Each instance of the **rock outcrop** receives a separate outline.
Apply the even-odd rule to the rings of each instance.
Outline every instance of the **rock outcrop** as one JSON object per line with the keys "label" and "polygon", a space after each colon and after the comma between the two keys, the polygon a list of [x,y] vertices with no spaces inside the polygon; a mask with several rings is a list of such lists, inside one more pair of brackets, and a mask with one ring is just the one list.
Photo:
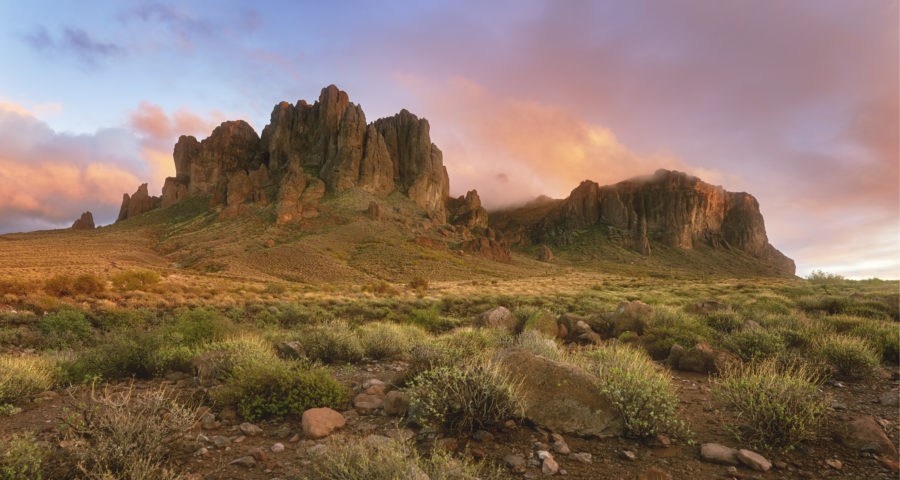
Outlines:
{"label": "rock outcrop", "polygon": [[71,228],[73,230],[94,230],[95,226],[92,214],[90,211],[87,211],[82,214],[79,219],[76,219]]}
{"label": "rock outcrop", "polygon": [[450,223],[455,225],[464,226],[470,230],[485,229],[488,227],[488,213],[482,206],[480,198],[476,190],[470,190],[465,196],[461,196],[455,199],[451,198],[447,200],[447,207]]}
{"label": "rock outcrop", "polygon": [[123,199],[117,221],[121,221],[126,219],[131,218],[161,206],[161,197],[150,196],[148,192],[148,185],[145,183],[141,185],[133,195],[123,194]]}
{"label": "rock outcrop", "polygon": [[[318,209],[309,205],[330,192],[337,194],[356,187],[381,198],[397,190],[419,204],[435,223],[445,223],[447,219],[446,203],[449,195],[449,181],[440,150],[431,142],[429,123],[404,110],[396,115],[368,123],[360,106],[350,102],[347,93],[332,85],[322,90],[317,102],[311,105],[302,100],[293,105],[283,102],[275,106],[268,123],[260,136],[244,121],[225,121],[201,142],[191,136],[181,136],[172,152],[177,174],[165,180],[159,205],[166,207],[187,198],[210,197],[210,207],[224,205],[223,216],[234,216],[242,213],[248,204],[265,205],[273,201],[278,224],[295,221],[318,214]],[[487,215],[474,191],[466,197],[468,210],[459,212],[467,225],[487,227]],[[120,219],[133,216],[127,212]],[[131,196],[124,204],[134,202]]]}
{"label": "rock outcrop", "polygon": [[[783,274],[793,274],[795,270],[794,262],[768,243],[764,223],[757,200],[747,193],[728,192],[721,187],[708,184],[695,177],[677,171],[659,170],[652,175],[603,186],[591,181],[584,181],[562,202],[553,205],[531,226],[527,241],[538,243],[550,241],[565,243],[571,232],[600,224],[614,229],[621,244],[650,256],[655,243],[683,249],[691,249],[702,244],[718,248],[736,249],[759,258]],[[504,238],[512,235],[522,242],[522,225],[505,219]]]}

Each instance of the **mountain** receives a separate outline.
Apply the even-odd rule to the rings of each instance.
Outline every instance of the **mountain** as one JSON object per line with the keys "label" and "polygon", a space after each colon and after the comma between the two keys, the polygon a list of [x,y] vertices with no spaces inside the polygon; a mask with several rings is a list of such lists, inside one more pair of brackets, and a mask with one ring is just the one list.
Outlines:
{"label": "mountain", "polygon": [[715,249],[734,250],[751,255],[783,275],[794,275],[795,263],[769,243],[758,201],[749,193],[728,191],[681,172],[665,170],[659,170],[650,176],[635,178],[603,187],[589,180],[583,181],[565,200],[554,200],[543,197],[520,208],[494,214],[490,225],[515,244],[544,243],[563,245],[571,242],[578,233],[593,227],[605,227],[609,239],[649,256],[657,244],[690,251],[700,245]]}
{"label": "mountain", "polygon": [[[261,244],[287,243],[275,249],[281,255],[298,256],[297,267],[323,252],[310,252],[315,234],[325,242],[327,254],[352,264],[364,249],[374,259],[353,264],[354,274],[406,276],[412,263],[385,268],[385,257],[408,255],[392,240],[373,252],[358,245],[362,231],[380,231],[380,235],[414,243],[416,248],[443,252],[431,270],[464,272],[465,266],[448,267],[450,253],[510,264],[509,272],[569,265],[603,268],[625,263],[650,271],[665,269],[785,276],[794,274],[794,263],[769,244],[757,200],[747,193],[734,193],[679,172],[661,170],[652,175],[605,186],[585,180],[563,201],[543,196],[519,208],[487,214],[475,189],[457,198],[449,197],[449,179],[440,148],[431,142],[429,122],[406,111],[368,123],[361,107],[349,101],[348,95],[333,85],[323,88],[317,102],[278,103],[260,136],[244,121],[225,121],[201,142],[191,136],[181,136],[172,151],[176,175],[165,180],[161,197],[150,197],[145,183],[133,194],[125,194],[117,223],[125,225],[151,211],[161,212],[153,218],[170,226],[173,217],[187,222],[184,211],[205,220],[155,234],[162,241],[158,247],[179,263],[222,264],[214,258],[229,252],[232,263],[249,254],[243,266],[286,263],[271,252],[253,252]],[[211,222],[244,221],[240,235],[220,233],[200,252],[197,234]],[[330,258],[321,263],[331,279],[342,269]],[[195,231],[190,242],[178,240],[189,231]],[[524,256],[545,261],[523,265]],[[224,247],[227,241],[240,242],[244,247]],[[335,252],[336,245],[346,245],[346,252]]]}

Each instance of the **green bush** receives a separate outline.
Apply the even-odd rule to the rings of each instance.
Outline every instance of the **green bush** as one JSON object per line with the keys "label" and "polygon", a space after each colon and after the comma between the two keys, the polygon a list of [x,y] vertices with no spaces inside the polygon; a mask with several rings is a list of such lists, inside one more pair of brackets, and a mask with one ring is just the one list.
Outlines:
{"label": "green bush", "polygon": [[597,377],[597,384],[602,391],[608,395],[613,405],[625,420],[625,435],[638,438],[649,437],[662,432],[679,435],[687,434],[684,425],[677,417],[678,398],[674,390],[670,375],[657,370],[655,364],[646,353],[629,345],[601,346],[579,353],[578,362],[589,372]]}
{"label": "green bush", "polygon": [[411,393],[410,416],[417,422],[424,424],[432,424],[454,433],[470,433],[476,430],[498,426],[508,419],[522,417],[524,409],[518,391],[519,385],[506,374],[488,362],[476,360],[451,366],[440,366],[424,372],[417,376],[413,382]]}
{"label": "green bush", "polygon": [[47,279],[44,283],[44,289],[48,294],[59,297],[65,296],[84,295],[91,295],[99,293],[103,291],[105,287],[104,282],[99,278],[91,274],[82,274],[77,276],[65,275],[57,275]]}
{"label": "green bush", "polygon": [[365,353],[358,337],[346,322],[335,320],[323,324],[309,327],[298,335],[298,339],[303,346],[307,356],[311,360],[317,360],[327,363],[351,363],[360,361],[364,358]]}
{"label": "green bush", "polygon": [[7,442],[0,440],[0,480],[41,480],[43,473],[42,465],[49,452],[45,447],[38,443],[31,432],[20,435],[15,433]]}
{"label": "green bush", "polygon": [[646,328],[642,340],[643,345],[653,358],[659,360],[667,357],[673,344],[677,344],[689,349],[699,342],[705,342],[714,337],[715,332],[702,319],[695,317],[688,317],[681,313],[671,312],[667,313],[663,309],[658,309],[653,322]]}
{"label": "green bush", "polygon": [[453,322],[441,316],[439,310],[435,307],[424,309],[413,309],[407,316],[407,321],[412,324],[421,327],[430,332],[434,333],[446,331],[454,327]]}
{"label": "green bush", "polygon": [[733,313],[713,313],[705,317],[705,320],[708,326],[719,332],[728,333],[740,330],[744,324],[744,319]]}
{"label": "green bush", "polygon": [[741,439],[761,448],[769,449],[773,448],[790,449],[811,436],[821,421],[828,401],[818,392],[821,380],[807,365],[796,363],[786,367],[780,366],[776,360],[770,359],[760,362],[737,365],[723,371],[713,383],[712,391],[715,398],[725,403],[733,414],[733,421],[725,425]]}
{"label": "green bush", "polygon": [[864,339],[838,334],[832,334],[816,342],[813,348],[813,355],[818,359],[826,363],[835,374],[847,378],[862,378],[869,374],[879,363],[879,357],[876,351]]}
{"label": "green bush", "polygon": [[45,336],[48,345],[54,347],[64,347],[81,340],[87,337],[91,332],[91,323],[86,318],[83,312],[77,310],[65,309],[57,312],[44,315],[39,324],[39,328]]}
{"label": "green bush", "polygon": [[850,335],[864,339],[874,348],[878,351],[884,361],[896,364],[900,361],[900,326],[896,323],[891,323],[872,320],[868,320],[861,323],[848,332]]}
{"label": "green bush", "polygon": [[0,353],[0,405],[10,403],[17,403],[29,396],[52,388],[56,383],[57,377],[52,361],[42,357],[19,357]]}
{"label": "green bush", "polygon": [[177,343],[188,345],[197,345],[203,342],[216,340],[223,338],[233,330],[233,325],[225,318],[214,311],[202,308],[182,311],[176,315],[175,321],[171,328],[172,340]]}
{"label": "green bush", "polygon": [[61,367],[64,377],[69,381],[75,383],[90,381],[97,378],[114,379],[131,377],[150,378],[162,373],[168,369],[166,364],[158,353],[163,341],[159,334],[147,333],[137,329],[129,329],[108,334],[95,346],[85,351],[75,360],[61,363]]}
{"label": "green bush", "polygon": [[139,290],[146,290],[160,282],[160,277],[158,273],[148,270],[129,270],[114,274],[110,279],[114,287],[120,290],[128,291]]}
{"label": "green bush", "polygon": [[762,330],[746,330],[735,332],[731,334],[723,340],[725,347],[746,361],[778,354],[784,351],[785,347],[784,341],[779,335]]}
{"label": "green bush", "polygon": [[214,398],[223,404],[234,405],[241,416],[250,421],[271,417],[299,416],[307,409],[321,407],[340,408],[348,402],[348,392],[324,371],[319,369],[309,370],[296,363],[275,360],[263,362],[257,361],[236,366],[227,378],[223,387],[214,393]]}

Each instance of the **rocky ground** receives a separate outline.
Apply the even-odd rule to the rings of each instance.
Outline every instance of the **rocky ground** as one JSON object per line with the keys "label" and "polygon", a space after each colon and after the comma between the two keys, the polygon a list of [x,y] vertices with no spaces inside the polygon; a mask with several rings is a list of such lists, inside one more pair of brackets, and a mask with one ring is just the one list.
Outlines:
{"label": "rocky ground", "polygon": [[[833,399],[825,426],[809,441],[793,452],[733,452],[744,447],[723,429],[719,407],[710,397],[707,375],[677,371],[673,376],[690,429],[694,432],[694,443],[674,442],[663,436],[647,441],[560,436],[536,426],[509,422],[496,432],[479,431],[468,437],[440,437],[429,431],[406,426],[398,412],[403,410],[402,394],[394,393],[384,402],[391,381],[407,367],[404,362],[394,361],[333,368],[333,376],[356,392],[355,409],[317,419],[314,411],[300,418],[251,424],[238,419],[233,410],[200,405],[197,424],[179,444],[175,465],[191,479],[305,479],[335,445],[355,437],[384,442],[384,437],[414,443],[423,453],[435,448],[452,450],[501,469],[507,478],[541,478],[548,475],[578,479],[611,478],[665,479],[669,478],[768,479],[819,478],[887,479],[897,477],[896,448],[900,434],[898,411],[900,369],[881,369],[879,375],[862,383],[830,382],[822,388]],[[61,428],[65,418],[91,402],[89,386],[39,394],[36,400],[0,422],[0,437],[23,430],[36,432],[37,439],[56,449],[72,448]],[[111,388],[121,390],[132,388],[138,393],[162,387],[171,388],[184,398],[204,399],[204,389],[195,378],[175,372],[165,380],[111,383]]]}

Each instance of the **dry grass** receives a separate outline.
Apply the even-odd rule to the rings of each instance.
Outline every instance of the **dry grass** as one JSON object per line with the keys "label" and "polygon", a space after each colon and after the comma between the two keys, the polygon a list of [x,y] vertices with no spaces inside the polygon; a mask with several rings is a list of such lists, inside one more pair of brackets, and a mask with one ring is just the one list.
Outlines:
{"label": "dry grass", "polygon": [[9,355],[0,355],[0,405],[8,403],[16,403],[25,399],[29,396],[50,389],[55,385],[57,378],[52,360],[42,357],[21,357]]}

